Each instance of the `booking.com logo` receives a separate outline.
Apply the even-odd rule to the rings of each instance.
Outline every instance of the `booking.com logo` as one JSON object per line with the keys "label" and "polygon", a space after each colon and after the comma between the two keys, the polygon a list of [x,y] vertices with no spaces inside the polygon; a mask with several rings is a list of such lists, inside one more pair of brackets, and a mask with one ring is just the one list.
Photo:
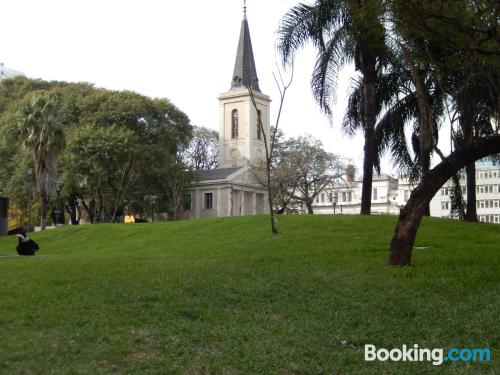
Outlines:
{"label": "booking.com logo", "polygon": [[452,362],[482,362],[491,360],[491,352],[489,348],[461,348],[463,349],[451,348],[445,353],[444,349],[436,348],[432,349],[426,348],[419,348],[418,344],[411,346],[404,345],[400,348],[387,349],[383,348],[377,349],[375,345],[367,344],[364,348],[364,357],[365,361],[388,361],[388,360],[396,362],[402,361],[413,362],[432,362],[433,365],[440,365],[447,361]]}

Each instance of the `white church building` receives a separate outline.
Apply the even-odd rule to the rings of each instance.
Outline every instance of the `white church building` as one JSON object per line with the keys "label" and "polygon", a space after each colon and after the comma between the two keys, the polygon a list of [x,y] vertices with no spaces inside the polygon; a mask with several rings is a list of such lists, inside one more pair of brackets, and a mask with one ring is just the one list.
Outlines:
{"label": "white church building", "polygon": [[[258,124],[258,116],[260,116],[264,131],[268,136],[270,129],[270,98],[260,91],[247,18],[246,13],[243,18],[230,90],[218,97],[220,109],[219,142],[219,168],[212,170],[205,170],[199,171],[199,180],[189,190],[190,204],[182,216],[186,218],[198,218],[252,215],[266,212],[268,208],[267,189],[256,179],[255,168],[262,166],[265,160],[265,149],[264,138],[261,133]],[[257,109],[253,104],[249,90],[249,86],[253,94]]]}

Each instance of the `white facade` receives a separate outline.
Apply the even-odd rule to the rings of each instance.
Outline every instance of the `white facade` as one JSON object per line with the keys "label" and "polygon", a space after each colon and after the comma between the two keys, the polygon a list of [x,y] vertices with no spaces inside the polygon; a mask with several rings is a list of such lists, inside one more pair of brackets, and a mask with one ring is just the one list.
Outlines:
{"label": "white facade", "polygon": [[258,183],[254,180],[251,172],[247,166],[242,168],[232,168],[220,169],[219,172],[227,170],[230,174],[225,177],[217,179],[204,179],[193,185],[189,190],[191,200],[190,205],[187,210],[183,213],[183,218],[193,219],[215,217],[238,216],[262,214],[268,211],[267,196],[267,192],[262,185]]}
{"label": "white facade", "polygon": [[[476,205],[479,222],[500,223],[500,163],[493,158],[486,158],[476,163]],[[374,177],[372,189],[372,214],[399,214],[399,210],[404,206],[409,199],[411,192],[416,185],[410,183],[407,177],[402,176],[397,179],[386,175],[378,177]],[[340,186],[326,188],[316,199],[313,205],[314,212],[320,214],[333,214],[335,205],[335,214],[360,214],[362,179]],[[452,218],[450,194],[452,190],[452,184],[450,180],[435,196],[430,203],[430,214],[435,217]],[[464,201],[467,196],[465,174],[461,172],[460,179]],[[335,196],[338,200],[334,206]]]}
{"label": "white facade", "polygon": [[[313,207],[314,212],[320,214],[335,214],[359,214],[361,207],[362,180],[358,179],[339,186],[328,187],[316,197]],[[372,187],[372,199],[371,212],[374,214],[398,214],[400,205],[398,199],[398,179],[381,173],[381,176],[374,176]]]}
{"label": "white facade", "polygon": [[[476,208],[479,221],[493,223],[500,223],[500,164],[491,158],[486,158],[476,163]],[[431,216],[451,218],[451,207],[450,193],[452,190],[452,184],[450,180],[445,186],[443,186],[433,199],[430,206]],[[460,179],[464,200],[466,200],[467,192],[465,174],[461,172]]]}
{"label": "white facade", "polygon": [[[219,169],[198,171],[201,179],[189,188],[190,204],[182,214],[184,218],[200,218],[251,215],[260,214],[268,211],[268,195],[265,187],[256,176],[255,167],[261,167],[265,159],[265,151],[264,134],[269,136],[270,128],[270,98],[260,91],[250,37],[248,22],[245,15],[242,24],[234,71],[229,91],[219,96],[220,117],[219,136]],[[254,106],[248,87],[251,87],[256,106]],[[265,134],[259,126],[259,117]]]}
{"label": "white facade", "polygon": [[0,63],[0,80],[5,79],[12,78],[18,76],[25,76],[22,72],[16,71],[16,70],[5,67],[4,63]]}
{"label": "white facade", "polygon": [[269,135],[270,128],[269,123],[270,98],[266,95],[259,92],[253,92],[257,107],[256,111],[247,88],[243,88],[236,90],[232,90],[218,97],[220,104],[219,148],[220,168],[226,168],[240,166],[259,166],[265,159],[265,150],[264,137],[259,130],[258,124],[257,109],[260,113],[261,121],[266,135]]}

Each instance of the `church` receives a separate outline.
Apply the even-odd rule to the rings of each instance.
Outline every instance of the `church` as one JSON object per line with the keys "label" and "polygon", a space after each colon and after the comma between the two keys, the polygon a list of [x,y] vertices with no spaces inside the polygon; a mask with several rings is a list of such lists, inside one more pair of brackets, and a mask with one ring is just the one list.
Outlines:
{"label": "church", "polygon": [[[251,215],[264,213],[268,211],[268,196],[266,188],[256,177],[255,168],[262,166],[265,161],[265,149],[264,138],[258,125],[259,115],[266,136],[270,134],[270,98],[260,91],[248,23],[245,11],[242,23],[233,74],[229,91],[219,96],[220,117],[219,134],[219,168],[199,171],[199,180],[190,187],[189,192],[191,198],[190,204],[182,215],[187,218],[201,218]],[[248,87],[251,87],[257,109],[253,104]]]}

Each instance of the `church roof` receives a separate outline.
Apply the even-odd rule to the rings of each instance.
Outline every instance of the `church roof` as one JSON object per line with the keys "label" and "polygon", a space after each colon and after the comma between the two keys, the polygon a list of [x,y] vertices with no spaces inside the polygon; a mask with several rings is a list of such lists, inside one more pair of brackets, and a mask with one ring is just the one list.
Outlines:
{"label": "church roof", "polygon": [[255,91],[260,92],[256,68],[248,23],[245,12],[245,15],[242,22],[238,47],[236,57],[231,85],[231,90],[241,88],[250,87]]}
{"label": "church roof", "polygon": [[219,180],[224,179],[228,177],[243,167],[232,167],[230,168],[220,168],[209,170],[200,170],[198,171],[200,179],[200,181],[213,180]]}

